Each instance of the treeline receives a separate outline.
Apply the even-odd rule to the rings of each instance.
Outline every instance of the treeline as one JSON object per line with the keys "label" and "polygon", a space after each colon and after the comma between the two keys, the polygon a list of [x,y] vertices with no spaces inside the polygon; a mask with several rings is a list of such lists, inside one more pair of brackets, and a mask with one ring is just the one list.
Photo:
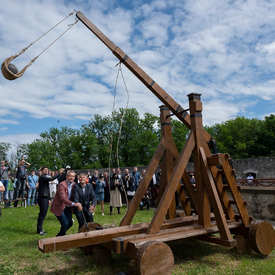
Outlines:
{"label": "treeline", "polygon": [[[121,109],[111,115],[102,116],[96,115],[86,124],[82,125],[81,129],[74,129],[66,127],[59,128],[52,128],[40,134],[40,138],[34,141],[30,144],[24,144],[19,147],[16,154],[17,158],[24,155],[31,164],[33,168],[37,169],[42,166],[46,166],[52,169],[63,167],[69,165],[75,169],[108,167],[110,153],[111,157],[110,167],[141,166],[148,164],[159,142],[161,134],[159,118],[151,114],[147,113],[141,116],[136,109]],[[241,117],[208,127],[204,127],[212,136],[216,140],[219,152],[226,152],[230,154],[232,158],[243,158],[265,156],[275,156],[275,145],[274,141],[275,133],[275,115],[269,115],[264,120],[252,119]],[[189,131],[182,123],[177,120],[172,120],[172,131],[178,149],[181,150],[185,143]],[[10,145],[2,143],[2,155],[5,155]],[[123,123],[120,122],[123,115]]]}

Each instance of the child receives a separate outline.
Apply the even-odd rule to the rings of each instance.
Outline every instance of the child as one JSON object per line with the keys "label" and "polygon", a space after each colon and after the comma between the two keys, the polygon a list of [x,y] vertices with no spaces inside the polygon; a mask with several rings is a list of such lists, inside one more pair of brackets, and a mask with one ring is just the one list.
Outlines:
{"label": "child", "polygon": [[101,208],[102,216],[104,216],[104,189],[106,185],[103,174],[100,174],[99,179],[96,181],[95,188],[96,199],[99,204],[100,202]]}

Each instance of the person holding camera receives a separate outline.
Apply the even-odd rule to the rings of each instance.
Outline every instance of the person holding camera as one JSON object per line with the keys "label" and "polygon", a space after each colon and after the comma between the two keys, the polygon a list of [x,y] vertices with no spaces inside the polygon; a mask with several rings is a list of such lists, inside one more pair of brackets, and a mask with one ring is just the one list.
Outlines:
{"label": "person holding camera", "polygon": [[49,175],[49,171],[47,167],[42,167],[41,170],[41,175],[39,176],[38,183],[38,203],[40,211],[38,216],[37,223],[37,234],[43,235],[46,233],[43,229],[43,223],[48,211],[50,196],[50,192],[49,183],[58,177],[52,177]]}
{"label": "person holding camera", "polygon": [[116,173],[114,169],[113,168],[113,173],[111,178],[110,181],[110,215],[112,215],[113,206],[114,207],[118,208],[117,209],[118,214],[120,214],[120,209],[122,206],[122,199],[121,195],[122,187],[122,180],[117,171]]}
{"label": "person holding camera", "polygon": [[15,202],[14,203],[14,207],[17,207],[19,197],[20,198],[22,199],[24,197],[25,185],[26,185],[27,169],[31,164],[27,162],[23,159],[22,158],[19,162],[17,169],[16,176],[17,182],[16,180],[16,185],[14,195]]}
{"label": "person holding camera", "polygon": [[130,174],[128,169],[125,169],[125,172],[123,178],[123,184],[126,191],[127,195],[128,202],[130,202],[134,196],[135,194],[135,186],[134,179],[131,174]]}

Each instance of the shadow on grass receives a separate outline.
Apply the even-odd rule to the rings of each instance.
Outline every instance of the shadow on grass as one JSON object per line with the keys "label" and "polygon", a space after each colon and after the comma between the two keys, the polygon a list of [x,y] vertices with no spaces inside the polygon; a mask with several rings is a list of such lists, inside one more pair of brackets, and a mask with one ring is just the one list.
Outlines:
{"label": "shadow on grass", "polygon": [[[75,249],[73,250],[64,252],[62,262],[65,263],[57,266],[59,267],[53,267],[46,266],[35,274],[43,275],[51,275],[58,274],[62,275],[67,274],[85,274],[87,273],[95,275],[108,275],[123,274],[127,275],[128,274],[135,275],[135,270],[129,264],[129,259],[123,255],[119,255],[112,254],[112,257],[108,259],[105,259],[105,263],[101,262],[102,263],[96,263],[93,255],[86,255],[79,249]],[[55,260],[52,257],[51,260]]]}
{"label": "shadow on grass", "polygon": [[175,264],[182,264],[187,262],[191,260],[199,263],[203,263],[210,266],[215,266],[216,262],[208,259],[206,256],[221,254],[225,255],[233,260],[247,259],[262,260],[264,257],[253,252],[249,254],[239,254],[235,248],[228,248],[204,242],[194,239],[189,239],[187,240],[181,240],[174,242],[170,242],[169,245],[173,252],[175,259]]}

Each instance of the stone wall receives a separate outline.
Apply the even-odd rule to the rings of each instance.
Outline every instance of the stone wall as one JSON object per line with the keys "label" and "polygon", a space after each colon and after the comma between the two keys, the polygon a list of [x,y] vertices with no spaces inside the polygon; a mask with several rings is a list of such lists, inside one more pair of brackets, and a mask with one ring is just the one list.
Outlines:
{"label": "stone wall", "polygon": [[243,199],[247,202],[247,206],[250,217],[251,216],[256,219],[265,220],[275,221],[275,187],[256,187],[245,186],[241,186],[241,192]]}
{"label": "stone wall", "polygon": [[256,178],[275,178],[275,157],[260,157],[262,158],[257,158],[239,159],[233,160],[233,166],[236,171],[236,174],[237,178],[245,178],[248,173],[252,173],[256,174]]}

